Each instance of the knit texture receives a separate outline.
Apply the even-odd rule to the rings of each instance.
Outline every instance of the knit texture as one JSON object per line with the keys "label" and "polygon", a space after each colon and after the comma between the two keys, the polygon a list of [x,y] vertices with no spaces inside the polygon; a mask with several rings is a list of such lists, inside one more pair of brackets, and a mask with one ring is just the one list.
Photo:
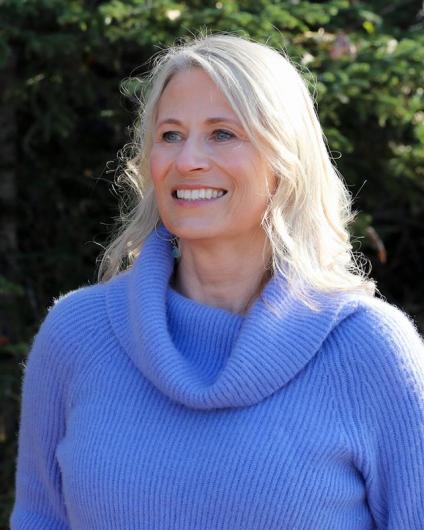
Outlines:
{"label": "knit texture", "polygon": [[291,296],[283,276],[273,277],[246,317],[196,302],[177,293],[169,286],[174,264],[168,232],[163,227],[149,237],[132,268],[105,283],[81,288],[60,298],[51,309],[36,336],[27,362],[23,383],[16,482],[16,499],[11,518],[11,530],[372,530],[424,530],[424,344],[411,319],[395,306],[371,297],[346,295],[315,295],[322,311],[316,313]]}

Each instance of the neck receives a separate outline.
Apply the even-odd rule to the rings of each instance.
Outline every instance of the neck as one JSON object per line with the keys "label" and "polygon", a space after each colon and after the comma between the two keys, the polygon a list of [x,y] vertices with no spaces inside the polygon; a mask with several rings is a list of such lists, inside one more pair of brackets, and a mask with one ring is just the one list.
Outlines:
{"label": "neck", "polygon": [[174,280],[174,288],[186,297],[201,303],[222,308],[234,313],[245,314],[249,308],[259,295],[270,276],[269,264],[271,253],[266,234],[262,230],[254,237],[250,236],[244,240],[240,237],[235,240],[228,239],[212,240],[180,240],[181,259],[176,269]]}

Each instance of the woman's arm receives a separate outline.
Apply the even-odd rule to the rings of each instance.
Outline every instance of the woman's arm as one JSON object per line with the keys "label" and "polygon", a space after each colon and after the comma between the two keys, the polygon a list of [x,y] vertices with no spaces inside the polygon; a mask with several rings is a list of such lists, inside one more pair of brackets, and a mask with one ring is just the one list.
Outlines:
{"label": "woman's arm", "polygon": [[346,435],[356,457],[355,463],[363,474],[369,508],[379,530],[424,530],[424,344],[412,321],[398,309],[380,301],[376,305],[377,311],[367,310],[351,319],[352,332],[351,353],[338,361],[337,391]]}
{"label": "woman's arm", "polygon": [[424,529],[424,344],[409,321],[403,316],[403,327],[394,326],[387,330],[389,341],[387,348],[387,364],[381,366],[380,379],[376,379],[375,383],[381,390],[377,392],[374,407],[376,418],[376,453],[367,483],[370,506],[380,529],[393,530],[403,528],[410,530]]}
{"label": "woman's arm", "polygon": [[65,432],[66,370],[64,364],[64,359],[59,353],[61,349],[54,332],[54,319],[51,311],[42,325],[35,339],[25,370],[22,393],[16,481],[16,497],[10,521],[12,530],[66,530],[70,529],[62,492],[61,475],[56,456],[56,449]]}

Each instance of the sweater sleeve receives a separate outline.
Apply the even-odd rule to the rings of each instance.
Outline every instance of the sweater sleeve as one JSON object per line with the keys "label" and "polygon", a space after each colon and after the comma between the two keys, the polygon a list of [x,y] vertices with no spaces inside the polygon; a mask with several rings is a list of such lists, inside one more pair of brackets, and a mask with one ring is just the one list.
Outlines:
{"label": "sweater sleeve", "polygon": [[364,477],[368,504],[378,530],[424,530],[424,343],[410,318],[394,306],[378,301],[376,311],[366,311],[356,319],[354,337],[350,342],[351,355],[341,360],[339,368],[339,381],[342,385],[339,395],[343,396],[341,412],[344,418],[346,433],[353,447],[357,465]]}
{"label": "sweater sleeve", "polygon": [[66,530],[70,528],[62,494],[61,475],[56,456],[56,449],[65,432],[65,414],[67,373],[64,360],[60,355],[59,339],[55,336],[56,306],[49,313],[36,336],[27,361],[23,379],[16,479],[16,491],[15,502],[10,520],[11,530]]}

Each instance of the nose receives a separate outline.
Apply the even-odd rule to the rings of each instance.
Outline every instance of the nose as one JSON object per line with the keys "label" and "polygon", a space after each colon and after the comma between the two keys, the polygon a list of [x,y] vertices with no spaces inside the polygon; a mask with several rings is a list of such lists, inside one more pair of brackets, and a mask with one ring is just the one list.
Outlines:
{"label": "nose", "polygon": [[177,171],[183,175],[197,174],[199,172],[204,172],[208,170],[210,166],[210,162],[207,151],[200,138],[188,137],[182,143],[175,160],[175,164]]}

